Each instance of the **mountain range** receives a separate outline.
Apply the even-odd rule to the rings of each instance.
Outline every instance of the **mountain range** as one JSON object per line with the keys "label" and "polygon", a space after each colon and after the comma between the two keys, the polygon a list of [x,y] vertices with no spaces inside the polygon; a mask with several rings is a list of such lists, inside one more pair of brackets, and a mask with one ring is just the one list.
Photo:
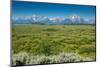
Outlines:
{"label": "mountain range", "polygon": [[53,18],[48,18],[47,16],[33,15],[31,16],[22,16],[16,17],[12,17],[12,23],[17,24],[95,24],[95,18],[89,19],[90,20],[85,20],[85,19],[77,15],[72,15],[66,18],[55,17]]}

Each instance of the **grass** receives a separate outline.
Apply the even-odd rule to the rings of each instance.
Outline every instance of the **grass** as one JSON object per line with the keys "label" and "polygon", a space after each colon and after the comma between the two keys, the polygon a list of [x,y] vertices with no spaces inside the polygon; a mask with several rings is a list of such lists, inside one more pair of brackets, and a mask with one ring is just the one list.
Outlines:
{"label": "grass", "polygon": [[[15,57],[17,56],[21,58],[22,57],[26,54],[25,58],[28,57],[30,58],[24,60],[29,61],[26,63],[27,62],[22,62],[22,65],[33,64],[42,64],[51,63],[55,63],[70,62],[76,62],[76,60],[81,61],[86,61],[91,60],[91,61],[95,60],[95,50],[96,52],[95,45],[95,25],[33,25],[29,24],[27,25],[24,24],[20,25],[13,25],[12,30],[12,49],[13,59],[17,58],[16,60],[19,58]],[[71,58],[69,58],[65,56],[70,54],[73,55],[73,58],[72,56],[68,56]],[[78,57],[75,61],[73,60],[74,55],[76,59],[76,57]],[[32,59],[33,56],[37,60],[35,63],[34,59]],[[23,55],[23,56],[20,57],[20,55],[18,54],[22,54]],[[51,61],[50,57],[56,59],[52,59]],[[64,58],[58,56],[61,56],[64,55],[66,55],[62,57]],[[14,60],[14,62],[15,66],[16,64]],[[31,58],[31,61],[28,59]],[[79,58],[80,56],[81,58],[81,59]],[[43,59],[45,58],[46,60]],[[70,59],[69,61],[67,60]],[[55,61],[56,60],[58,61]]]}

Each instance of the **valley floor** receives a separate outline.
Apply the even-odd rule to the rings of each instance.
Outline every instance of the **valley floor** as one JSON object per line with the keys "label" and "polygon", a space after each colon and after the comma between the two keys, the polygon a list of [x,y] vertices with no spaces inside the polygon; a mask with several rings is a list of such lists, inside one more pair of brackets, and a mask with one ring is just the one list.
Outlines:
{"label": "valley floor", "polygon": [[63,63],[76,62],[91,61],[95,61],[96,56],[96,34],[95,25],[42,25],[22,24],[23,25],[19,24],[21,25],[13,25],[12,28],[12,58],[13,64],[11,65],[20,65],[37,64],[42,64],[59,63]]}

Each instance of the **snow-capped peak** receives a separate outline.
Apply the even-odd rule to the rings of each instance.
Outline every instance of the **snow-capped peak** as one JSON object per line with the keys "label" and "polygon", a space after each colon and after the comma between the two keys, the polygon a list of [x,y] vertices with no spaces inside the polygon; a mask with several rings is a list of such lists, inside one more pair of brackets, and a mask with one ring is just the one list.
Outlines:
{"label": "snow-capped peak", "polygon": [[88,20],[88,21],[76,14],[72,14],[74,15],[70,15],[69,17],[65,18],[57,17],[49,18],[46,16],[36,15],[28,16],[24,16],[12,17],[13,24],[14,23],[21,23],[19,24],[23,23],[22,24],[26,23],[31,24],[29,23],[36,24],[34,23],[39,24],[90,24],[91,23],[92,24],[93,23],[94,25],[95,21],[94,19],[96,18],[92,19]]}

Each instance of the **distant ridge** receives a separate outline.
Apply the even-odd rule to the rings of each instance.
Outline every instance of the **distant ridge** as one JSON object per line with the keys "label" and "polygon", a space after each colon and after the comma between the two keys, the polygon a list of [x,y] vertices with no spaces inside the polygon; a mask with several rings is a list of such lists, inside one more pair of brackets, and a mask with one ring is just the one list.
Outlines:
{"label": "distant ridge", "polygon": [[15,24],[95,24],[95,18],[94,18],[87,20],[86,20],[78,15],[74,14],[76,15],[71,15],[67,18],[58,18],[60,17],[49,18],[46,16],[35,15],[29,16],[22,16],[16,17],[12,17],[12,23]]}

